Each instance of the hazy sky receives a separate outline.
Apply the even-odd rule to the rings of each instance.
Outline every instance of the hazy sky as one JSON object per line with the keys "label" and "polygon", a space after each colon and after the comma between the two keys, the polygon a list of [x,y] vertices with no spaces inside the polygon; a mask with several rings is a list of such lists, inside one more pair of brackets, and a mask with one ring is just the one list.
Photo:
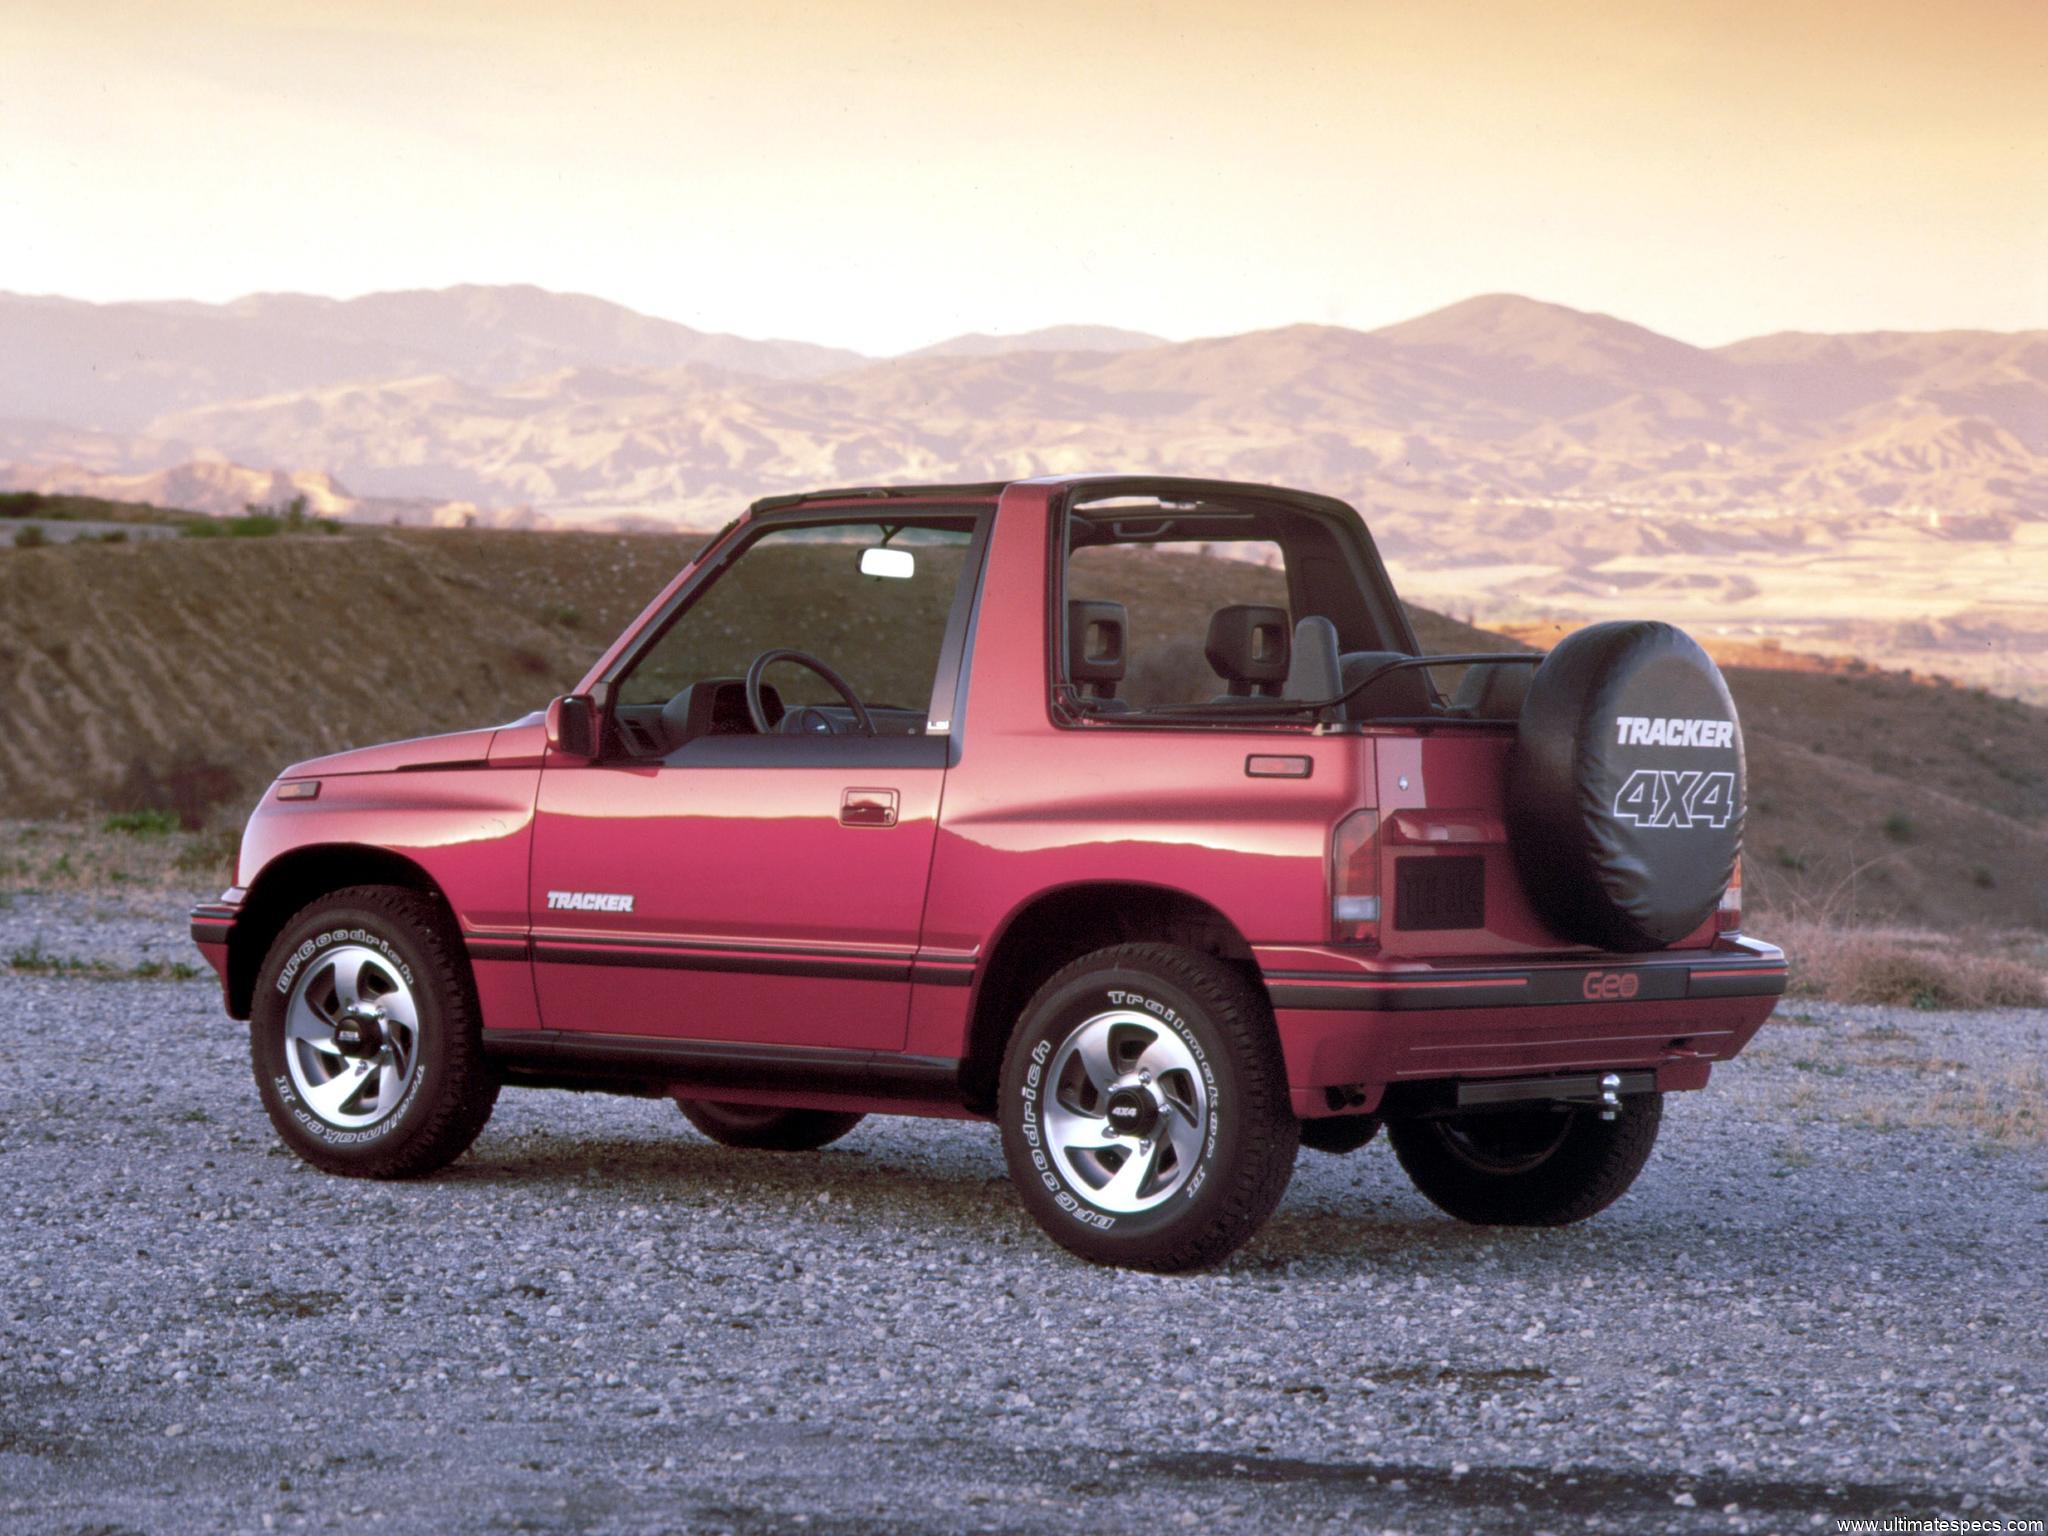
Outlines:
{"label": "hazy sky", "polygon": [[701,327],[894,351],[961,331],[1092,320],[1190,337],[1307,320],[1371,327],[1481,292],[1508,290],[1623,316],[1703,344],[1779,329],[2048,327],[2048,0],[1413,3],[781,3],[291,0],[0,0],[0,288],[92,298],[227,297],[272,288],[330,293],[510,280],[593,293]]}

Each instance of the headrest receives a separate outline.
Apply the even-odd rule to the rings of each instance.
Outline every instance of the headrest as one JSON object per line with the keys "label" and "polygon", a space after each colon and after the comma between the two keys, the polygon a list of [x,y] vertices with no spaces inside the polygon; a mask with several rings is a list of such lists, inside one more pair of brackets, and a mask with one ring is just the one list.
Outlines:
{"label": "headrest", "polygon": [[1125,678],[1127,659],[1127,623],[1125,606],[1119,602],[1098,600],[1070,600],[1067,605],[1068,617],[1067,641],[1069,677],[1074,684],[1101,697],[1113,697],[1116,685]]}
{"label": "headrest", "polygon": [[1204,652],[1212,669],[1227,682],[1230,695],[1241,696],[1255,691],[1276,697],[1288,673],[1291,653],[1287,610],[1275,606],[1243,604],[1222,608],[1211,615]]}
{"label": "headrest", "polygon": [[[1348,703],[1348,717],[1353,720],[1416,717],[1432,714],[1433,695],[1425,672],[1419,668],[1402,668],[1382,675]],[[1398,652],[1352,652],[1341,657],[1341,671],[1344,688],[1349,689],[1388,664],[1409,658]]]}
{"label": "headrest", "polygon": [[1313,614],[1302,617],[1295,626],[1289,670],[1284,691],[1285,697],[1294,700],[1323,700],[1336,697],[1341,691],[1340,641],[1334,625],[1326,616]]}
{"label": "headrest", "polygon": [[1517,719],[1533,678],[1535,668],[1524,664],[1476,665],[1467,670],[1453,698],[1452,713],[1475,719],[1512,721]]}

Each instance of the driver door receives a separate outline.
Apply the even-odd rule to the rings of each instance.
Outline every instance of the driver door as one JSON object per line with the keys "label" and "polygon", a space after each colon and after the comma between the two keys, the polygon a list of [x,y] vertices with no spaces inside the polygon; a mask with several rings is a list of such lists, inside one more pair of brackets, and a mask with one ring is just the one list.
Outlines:
{"label": "driver door", "polygon": [[[651,627],[654,636],[617,668],[607,752],[597,762],[546,765],[538,796],[530,891],[536,987],[544,1027],[585,1033],[844,1049],[901,1050],[951,735],[928,732],[935,695],[952,701],[976,552],[972,518],[936,527],[866,522],[767,530]],[[871,711],[876,735],[862,734],[837,694],[800,665],[778,663],[760,701],[774,730],[761,734],[748,717],[740,681],[755,655],[785,646],[813,655],[841,674]],[[862,574],[860,552],[883,540],[914,555],[914,574],[895,580]],[[713,689],[717,706],[689,705],[692,688]]]}

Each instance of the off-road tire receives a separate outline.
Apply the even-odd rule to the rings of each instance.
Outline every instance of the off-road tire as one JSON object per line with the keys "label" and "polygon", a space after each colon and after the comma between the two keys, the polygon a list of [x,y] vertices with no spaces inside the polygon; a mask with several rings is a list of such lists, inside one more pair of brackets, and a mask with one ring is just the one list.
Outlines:
{"label": "off-road tire", "polygon": [[[1244,1244],[1276,1209],[1291,1176],[1299,1133],[1271,1011],[1262,994],[1231,966],[1209,956],[1166,944],[1133,942],[1083,956],[1048,979],[1028,1004],[1007,1046],[997,1110],[1007,1164],[1027,1209],[1056,1242],[1092,1262],[1161,1271],[1181,1271],[1215,1264]],[[1146,1029],[1189,1066],[1174,1075],[1199,1082],[1205,1111],[1199,1122],[1182,1116],[1181,1130],[1199,1150],[1183,1165],[1176,1149],[1172,1192],[1149,1210],[1109,1210],[1089,1200],[1095,1192],[1057,1157],[1044,1115],[1057,1085],[1050,1080],[1064,1049],[1093,1024],[1109,1016],[1135,1021],[1114,1026],[1142,1038]],[[1168,1114],[1153,1133],[1164,1150],[1173,1117]]]}
{"label": "off-road tire", "polygon": [[[1561,1226],[1584,1220],[1609,1206],[1628,1190],[1651,1155],[1661,1122],[1662,1094],[1628,1096],[1617,1119],[1605,1122],[1591,1109],[1502,1111],[1435,1119],[1421,1118],[1392,1121],[1387,1127],[1390,1141],[1404,1170],[1424,1196],[1450,1215],[1478,1225]],[[1516,1135],[1516,1127],[1539,1128],[1546,1115],[1566,1122],[1553,1148],[1524,1167],[1483,1168],[1462,1136],[1499,1141]]]}
{"label": "off-road tire", "polygon": [[[481,1011],[453,917],[440,902],[407,888],[362,885],[335,891],[310,903],[287,921],[266,955],[256,981],[250,1022],[252,1067],[265,1109],[283,1142],[308,1163],[332,1174],[389,1179],[415,1177],[439,1170],[467,1151],[487,1122],[496,1102],[500,1082],[481,1052]],[[361,1130],[339,1130],[313,1109],[293,1079],[286,1063],[285,1013],[294,978],[304,966],[318,966],[320,953],[341,943],[365,946],[380,953],[408,984],[418,1015],[417,1064],[396,1112]]]}
{"label": "off-road tire", "polygon": [[1329,1155],[1346,1155],[1361,1149],[1373,1141],[1381,1128],[1380,1117],[1370,1114],[1349,1114],[1304,1120],[1301,1124],[1300,1143],[1305,1148]]}
{"label": "off-road tire", "polygon": [[710,1100],[678,1099],[678,1107],[691,1125],[708,1138],[727,1147],[754,1150],[795,1151],[817,1150],[845,1136],[866,1118],[863,1114],[796,1108],[781,1108]]}
{"label": "off-road tire", "polygon": [[1734,703],[1719,668],[1696,641],[1672,625],[1656,621],[1609,621],[1576,631],[1555,645],[1528,682],[1507,767],[1504,809],[1511,853],[1530,903],[1555,933],[1612,952],[1631,953],[1664,948],[1705,924],[1730,884],[1741,846],[1746,778],[1745,753]]}

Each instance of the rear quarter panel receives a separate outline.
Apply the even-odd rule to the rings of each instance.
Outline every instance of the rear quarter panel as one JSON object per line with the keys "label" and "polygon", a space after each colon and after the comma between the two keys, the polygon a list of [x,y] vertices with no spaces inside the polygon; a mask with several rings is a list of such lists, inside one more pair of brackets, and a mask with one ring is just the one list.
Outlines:
{"label": "rear quarter panel", "polygon": [[[1323,942],[1329,935],[1327,864],[1330,829],[1346,811],[1370,800],[1372,747],[1361,737],[1318,737],[1299,731],[1166,731],[1110,725],[1056,726],[1049,716],[1048,588],[1050,548],[1048,496],[1042,487],[1018,486],[1006,491],[993,539],[969,668],[960,757],[947,776],[923,928],[924,950],[986,955],[1020,909],[1049,891],[1094,882],[1151,885],[1187,894],[1214,906],[1251,941]],[[971,999],[966,990],[919,986],[913,1004],[910,1051],[959,1054]],[[1245,760],[1253,753],[1306,757],[1312,769],[1305,779],[1251,778]]]}
{"label": "rear quarter panel", "polygon": [[[1252,941],[1319,941],[1328,938],[1327,859],[1331,825],[1361,799],[1369,750],[1357,740],[1042,727],[1038,734],[985,739],[949,775],[925,925],[928,946],[967,950],[999,935],[1016,911],[1038,895],[1075,884],[1110,882],[1152,885],[1190,894],[1214,906]],[[1250,778],[1244,764],[1252,752],[1304,757],[1313,765],[1308,778]]]}

